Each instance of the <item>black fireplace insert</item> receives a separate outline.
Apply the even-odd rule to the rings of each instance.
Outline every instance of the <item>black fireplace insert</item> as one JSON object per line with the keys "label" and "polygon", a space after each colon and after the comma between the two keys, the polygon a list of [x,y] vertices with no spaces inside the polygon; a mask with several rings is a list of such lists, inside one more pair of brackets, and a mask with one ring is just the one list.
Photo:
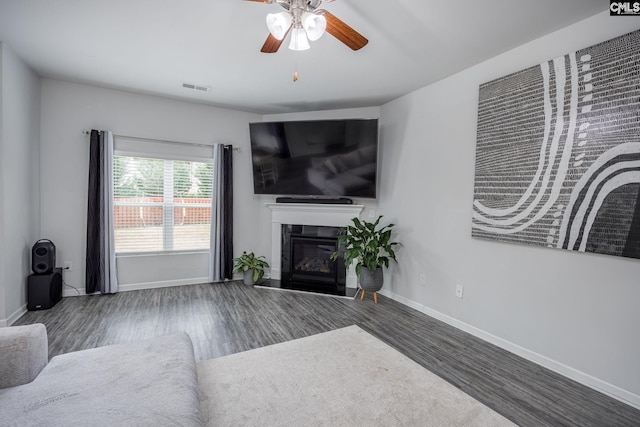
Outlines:
{"label": "black fireplace insert", "polygon": [[340,227],[334,227],[302,225],[282,224],[282,243],[281,288],[303,290],[338,295],[346,295],[346,270],[343,256],[339,255],[335,261],[331,259],[332,254],[337,251],[340,255],[344,253],[344,249],[338,238]]}

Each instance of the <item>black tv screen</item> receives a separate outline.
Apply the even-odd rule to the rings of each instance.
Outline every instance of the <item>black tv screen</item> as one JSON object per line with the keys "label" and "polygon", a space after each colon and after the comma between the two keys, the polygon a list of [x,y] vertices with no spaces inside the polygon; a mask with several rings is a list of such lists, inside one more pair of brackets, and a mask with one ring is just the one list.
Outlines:
{"label": "black tv screen", "polygon": [[301,196],[350,197],[375,198],[377,189],[378,129],[378,119],[344,119],[334,120],[271,122],[262,122],[250,123],[250,137],[252,158],[254,194]]}

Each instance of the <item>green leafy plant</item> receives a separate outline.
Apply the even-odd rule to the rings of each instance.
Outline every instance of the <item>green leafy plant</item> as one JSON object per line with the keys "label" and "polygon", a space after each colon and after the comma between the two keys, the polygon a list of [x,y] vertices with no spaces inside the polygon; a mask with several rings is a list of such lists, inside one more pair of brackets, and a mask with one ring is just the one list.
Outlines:
{"label": "green leafy plant", "polygon": [[253,281],[258,282],[264,275],[264,269],[269,267],[269,265],[264,258],[264,256],[257,256],[252,252],[248,252],[244,251],[241,256],[233,259],[234,265],[233,272],[245,272],[253,269]]}
{"label": "green leafy plant", "polygon": [[[392,229],[394,224],[379,226],[382,216],[379,216],[375,222],[360,221],[357,217],[352,219],[353,224],[342,229],[340,233],[339,240],[345,245],[344,260],[347,267],[354,261],[358,261],[355,267],[356,274],[359,276],[363,266],[372,272],[379,267],[383,267],[388,268],[391,259],[397,263],[394,247],[400,244],[391,240]],[[335,252],[331,256],[332,260],[336,260],[339,256],[339,252]]]}

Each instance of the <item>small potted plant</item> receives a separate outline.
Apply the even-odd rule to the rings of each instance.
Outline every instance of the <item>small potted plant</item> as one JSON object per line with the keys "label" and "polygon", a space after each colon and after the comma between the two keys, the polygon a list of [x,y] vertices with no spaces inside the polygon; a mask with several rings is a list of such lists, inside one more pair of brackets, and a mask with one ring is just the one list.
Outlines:
{"label": "small potted plant", "polygon": [[[339,239],[345,245],[344,259],[345,265],[349,267],[356,260],[355,271],[359,279],[360,288],[364,291],[369,291],[373,292],[374,299],[377,303],[377,291],[381,289],[383,284],[383,268],[388,268],[391,260],[397,262],[394,247],[400,243],[391,240],[392,229],[394,224],[379,226],[382,216],[379,216],[376,221],[372,223],[352,217],[353,224],[342,229]],[[337,259],[339,255],[336,251],[332,256],[333,260]]]}
{"label": "small potted plant", "polygon": [[233,259],[234,263],[233,272],[242,272],[244,284],[252,285],[258,282],[264,275],[264,269],[269,267],[269,265],[264,258],[264,256],[257,256],[252,252],[248,252],[244,251],[240,257]]}

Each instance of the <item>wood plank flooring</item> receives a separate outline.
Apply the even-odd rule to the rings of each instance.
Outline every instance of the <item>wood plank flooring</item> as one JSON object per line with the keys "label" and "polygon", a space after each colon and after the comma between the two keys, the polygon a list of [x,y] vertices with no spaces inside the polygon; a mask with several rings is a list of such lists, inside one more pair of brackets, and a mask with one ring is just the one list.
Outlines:
{"label": "wood plank flooring", "polygon": [[588,388],[383,296],[376,305],[367,297],[364,301],[246,286],[238,281],[221,284],[206,284],[126,292],[112,295],[65,298],[50,310],[29,312],[20,318],[15,325],[43,322],[48,329],[50,357],[62,353],[117,343],[128,342],[185,330],[193,341],[196,359],[203,360],[282,342],[355,324],[377,337],[478,400],[521,426],[640,426],[640,411]]}

